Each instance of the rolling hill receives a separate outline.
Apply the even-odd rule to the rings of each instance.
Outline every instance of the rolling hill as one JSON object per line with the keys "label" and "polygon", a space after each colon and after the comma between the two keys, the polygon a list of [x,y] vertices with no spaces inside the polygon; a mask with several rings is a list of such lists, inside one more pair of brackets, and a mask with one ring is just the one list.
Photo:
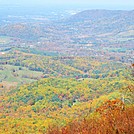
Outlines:
{"label": "rolling hill", "polygon": [[[25,22],[15,20],[0,24],[0,134],[132,134],[134,131],[134,120],[133,122],[134,113],[134,59],[133,55],[134,51],[134,11],[93,10],[87,10],[61,20],[45,23],[44,20],[30,22],[24,17]],[[35,18],[30,18],[31,20]]]}
{"label": "rolling hill", "polygon": [[68,37],[69,39],[73,38],[71,36],[75,37],[75,40],[79,39],[80,36],[86,36],[86,39],[89,38],[88,40],[95,43],[103,43],[107,44],[112,43],[133,43],[134,39],[133,32],[134,34],[134,10],[130,11],[124,11],[118,10],[120,11],[110,10],[87,10],[82,12],[81,12],[74,15],[69,18],[63,19],[65,20],[60,20],[56,23],[57,22],[52,22],[48,24],[47,24],[43,22],[37,23],[38,22],[31,23],[25,22],[27,23],[20,23],[8,24],[0,26],[0,36],[7,36],[16,37],[27,40],[37,40],[41,37],[47,37],[48,41],[50,39],[58,43],[60,43],[54,38],[58,38],[57,37],[55,33],[57,33],[62,36],[59,39],[63,40],[62,35],[67,36],[67,40],[65,37],[64,42],[66,42],[69,46]]}

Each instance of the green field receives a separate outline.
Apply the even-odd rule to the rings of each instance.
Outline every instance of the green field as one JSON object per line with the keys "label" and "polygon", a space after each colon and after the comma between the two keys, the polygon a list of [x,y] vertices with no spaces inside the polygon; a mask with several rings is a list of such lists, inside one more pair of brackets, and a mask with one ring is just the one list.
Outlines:
{"label": "green field", "polygon": [[40,78],[41,78],[42,74],[42,72],[33,71],[26,69],[28,68],[18,66],[8,65],[0,65],[0,82],[4,81],[11,82],[17,82],[19,84],[27,83],[32,82]]}

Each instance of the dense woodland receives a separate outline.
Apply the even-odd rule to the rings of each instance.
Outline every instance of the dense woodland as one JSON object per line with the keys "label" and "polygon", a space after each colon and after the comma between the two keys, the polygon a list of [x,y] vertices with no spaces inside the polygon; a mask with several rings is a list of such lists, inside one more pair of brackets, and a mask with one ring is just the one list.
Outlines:
{"label": "dense woodland", "polygon": [[13,17],[15,16],[8,16],[0,20],[0,134],[133,134],[134,130],[134,59],[133,55],[134,51],[133,44],[134,22],[134,11],[118,11],[96,10],[89,11],[85,11],[61,20],[51,21],[50,17],[44,21],[34,19],[38,16],[23,17],[17,16],[18,20]]}
{"label": "dense woodland", "polygon": [[[134,88],[133,75],[132,71],[133,67],[131,67],[127,70],[123,70],[126,72],[120,72],[118,76],[102,78],[82,78],[78,79],[74,78],[45,78],[29,84],[23,85],[15,89],[5,90],[1,86],[1,98],[0,96],[1,104],[0,108],[1,110],[1,118],[0,129],[1,133],[50,133],[54,133],[58,134],[63,133],[71,134],[80,132],[84,134],[87,133],[94,133],[95,130],[97,134],[98,133],[125,133],[132,134],[134,126],[133,118],[134,110],[133,104],[134,100]],[[124,123],[126,124],[124,128]]]}

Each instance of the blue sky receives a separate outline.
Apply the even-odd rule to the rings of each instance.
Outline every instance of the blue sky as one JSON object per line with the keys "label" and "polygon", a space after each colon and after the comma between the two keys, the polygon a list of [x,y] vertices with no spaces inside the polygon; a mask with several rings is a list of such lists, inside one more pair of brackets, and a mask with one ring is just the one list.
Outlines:
{"label": "blue sky", "polygon": [[6,5],[4,4],[13,5],[23,5],[21,6],[27,5],[25,6],[33,5],[52,6],[54,5],[59,6],[86,6],[90,8],[107,8],[112,9],[110,8],[121,9],[134,9],[134,0],[0,0],[0,5]]}

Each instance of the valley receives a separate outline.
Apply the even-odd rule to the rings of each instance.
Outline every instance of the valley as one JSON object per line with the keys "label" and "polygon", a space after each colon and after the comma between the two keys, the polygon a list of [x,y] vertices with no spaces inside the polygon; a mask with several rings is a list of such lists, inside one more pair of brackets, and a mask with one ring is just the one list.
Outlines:
{"label": "valley", "polygon": [[[22,11],[21,8],[17,15],[13,10],[10,14],[8,13],[4,15],[0,13],[1,18],[0,23],[0,134],[79,134],[77,133],[85,134],[106,134],[132,134],[134,127],[133,117],[134,113],[134,10],[129,11],[121,10],[88,10],[82,11],[78,10],[63,10],[56,12],[52,11],[48,13],[44,9],[40,9],[40,14],[36,15],[29,11],[29,15],[26,16],[26,10]],[[0,10],[4,12],[4,8],[0,8]]]}

